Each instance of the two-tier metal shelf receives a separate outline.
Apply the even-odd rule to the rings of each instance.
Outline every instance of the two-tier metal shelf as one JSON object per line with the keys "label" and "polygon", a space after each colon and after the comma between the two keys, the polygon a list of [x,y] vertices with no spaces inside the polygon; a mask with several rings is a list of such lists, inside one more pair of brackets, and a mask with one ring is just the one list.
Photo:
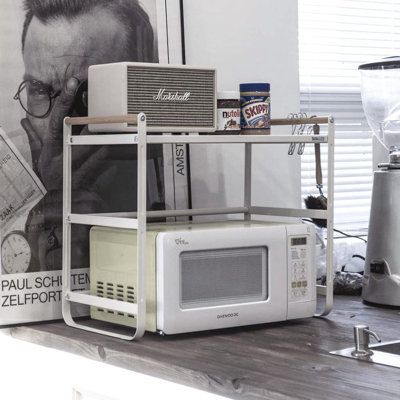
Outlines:
{"label": "two-tier metal shelf", "polygon": [[[146,268],[146,232],[147,218],[154,217],[163,218],[167,217],[232,214],[242,214],[245,220],[249,220],[256,215],[320,219],[327,220],[326,285],[317,285],[317,293],[324,296],[323,310],[315,316],[325,316],[332,310],[333,300],[333,186],[334,176],[333,172],[334,152],[334,119],[330,117],[320,117],[293,119],[273,119],[271,125],[301,125],[310,124],[328,125],[328,133],[319,135],[187,135],[147,135],[145,114],[98,118],[64,118],[63,199],[63,280],[62,309],[65,322],[71,326],[90,331],[129,340],[137,339],[143,336],[145,330],[146,310],[145,276]],[[147,145],[158,144],[178,144],[234,143],[245,145],[244,203],[242,207],[229,208],[146,211],[146,173]],[[258,144],[286,144],[284,143],[326,144],[328,148],[328,194],[328,203],[327,210],[311,210],[300,208],[281,208],[256,206],[252,204],[251,193],[252,161],[252,146]],[[73,292],[71,286],[71,229],[72,224],[91,225],[137,230],[137,300],[136,304],[101,297],[85,292]],[[91,214],[75,214],[71,212],[71,177],[72,161],[71,154],[73,146],[102,145],[138,145],[137,192],[137,213]],[[122,334],[88,325],[74,319],[71,312],[71,303],[83,304],[136,316],[136,329],[132,335]],[[72,126],[104,123],[126,123],[130,125],[137,125],[137,133],[90,135],[72,135]]]}

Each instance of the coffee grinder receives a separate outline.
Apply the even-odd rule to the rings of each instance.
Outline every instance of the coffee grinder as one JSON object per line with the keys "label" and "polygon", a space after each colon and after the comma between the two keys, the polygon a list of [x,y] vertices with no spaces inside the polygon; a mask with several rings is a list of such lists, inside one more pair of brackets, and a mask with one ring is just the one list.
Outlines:
{"label": "coffee grinder", "polygon": [[381,305],[400,306],[400,57],[389,57],[376,62],[360,65],[359,69],[361,74],[361,90],[363,106],[368,122],[374,134],[387,151],[388,161],[378,165],[378,170],[374,172],[373,188],[371,206],[365,267],[362,291],[362,297],[365,301]]}

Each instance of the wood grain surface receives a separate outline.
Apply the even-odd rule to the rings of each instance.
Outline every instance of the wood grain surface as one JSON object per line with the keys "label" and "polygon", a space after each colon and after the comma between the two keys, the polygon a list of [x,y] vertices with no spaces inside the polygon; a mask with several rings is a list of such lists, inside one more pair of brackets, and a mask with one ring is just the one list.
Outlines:
{"label": "wood grain surface", "polygon": [[363,304],[358,297],[336,296],[334,310],[327,318],[314,318],[288,322],[233,329],[163,337],[153,334],[147,334],[138,342],[128,342],[67,327],[63,322],[58,322],[12,328],[11,333],[14,337],[45,346],[81,355],[96,360],[207,391],[234,399],[280,399],[369,400],[400,399],[400,369],[393,368],[330,355],[329,351],[350,347],[353,343],[352,325],[364,323],[379,334],[383,341],[400,339],[399,310],[377,308]]}

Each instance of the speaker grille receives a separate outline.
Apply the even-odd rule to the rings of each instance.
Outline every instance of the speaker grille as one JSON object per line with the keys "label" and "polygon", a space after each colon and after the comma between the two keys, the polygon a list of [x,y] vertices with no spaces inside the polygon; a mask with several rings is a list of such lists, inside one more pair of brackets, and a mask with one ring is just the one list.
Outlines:
{"label": "speaker grille", "polygon": [[268,266],[268,249],[264,247],[251,247],[247,248],[185,252],[180,255],[180,274],[181,308],[195,308],[208,306],[234,304],[266,300],[268,296],[267,270]]}
{"label": "speaker grille", "polygon": [[[152,127],[159,127],[166,126],[170,127],[207,128],[215,128],[215,71],[197,69],[153,67],[128,66],[128,114],[135,114],[143,112],[147,115],[147,126]],[[173,101],[169,100],[159,101],[160,95],[165,96],[178,94],[180,96],[191,93],[187,100]]]}

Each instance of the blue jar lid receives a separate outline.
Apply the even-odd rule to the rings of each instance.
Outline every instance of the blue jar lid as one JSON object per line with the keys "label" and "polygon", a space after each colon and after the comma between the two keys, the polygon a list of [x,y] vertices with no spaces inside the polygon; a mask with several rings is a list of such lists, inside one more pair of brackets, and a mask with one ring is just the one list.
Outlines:
{"label": "blue jar lid", "polygon": [[243,92],[269,92],[270,90],[270,84],[268,83],[242,83],[244,84],[240,84],[240,91]]}

